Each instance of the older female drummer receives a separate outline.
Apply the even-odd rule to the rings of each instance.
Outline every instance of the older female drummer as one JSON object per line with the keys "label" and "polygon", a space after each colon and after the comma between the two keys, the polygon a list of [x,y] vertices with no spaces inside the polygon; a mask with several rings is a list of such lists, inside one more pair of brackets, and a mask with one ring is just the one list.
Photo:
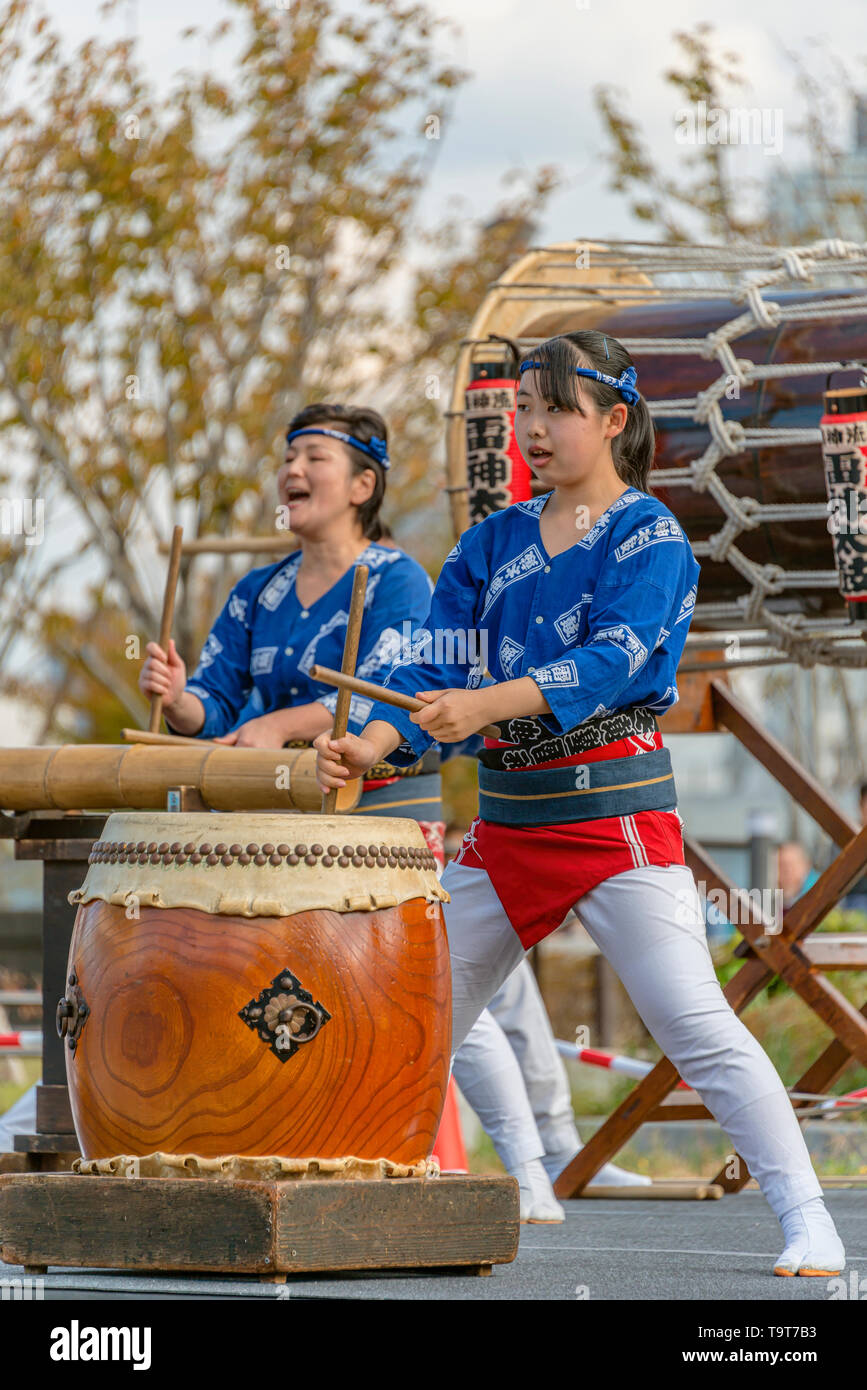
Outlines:
{"label": "older female drummer", "polygon": [[[385,422],[374,410],[322,403],[304,408],[290,423],[284,464],[277,475],[277,491],[300,547],[276,563],[252,570],[235,584],[202,649],[199,663],[190,680],[172,639],[168,652],[149,642],[138,685],[145,694],[161,693],[166,722],[173,732],[239,746],[273,748],[304,745],[333,725],[337,690],[309,678],[313,664],[340,669],[355,567],[361,562],[369,567],[357,675],[378,683],[385,677],[410,632],[419,625],[429,609],[432,583],[419,563],[395,546],[380,544],[383,528],[379,518],[389,464]],[[356,813],[417,818],[435,856],[442,857],[439,749],[405,770],[384,763],[369,770]],[[353,694],[348,729],[358,732],[369,716],[373,702]]]}

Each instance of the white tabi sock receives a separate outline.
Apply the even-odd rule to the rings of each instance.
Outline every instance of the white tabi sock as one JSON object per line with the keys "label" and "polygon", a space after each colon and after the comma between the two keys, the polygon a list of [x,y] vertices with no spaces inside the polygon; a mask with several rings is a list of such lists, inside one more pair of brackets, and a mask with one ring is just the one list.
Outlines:
{"label": "white tabi sock", "polygon": [[845,1266],[845,1251],[832,1220],[821,1197],[814,1197],[782,1214],[779,1219],[786,1242],[784,1250],[774,1265],[774,1273],[782,1275],[839,1274]]}
{"label": "white tabi sock", "polygon": [[565,1211],[555,1197],[551,1183],[540,1159],[533,1159],[526,1163],[513,1167],[510,1174],[518,1180],[520,1195],[520,1222],[537,1223],[556,1223],[565,1221]]}

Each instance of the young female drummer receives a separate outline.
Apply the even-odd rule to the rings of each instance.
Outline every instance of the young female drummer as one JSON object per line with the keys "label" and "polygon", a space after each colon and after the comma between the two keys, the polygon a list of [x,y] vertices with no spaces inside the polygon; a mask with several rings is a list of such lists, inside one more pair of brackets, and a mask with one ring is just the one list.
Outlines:
{"label": "young female drummer", "polygon": [[[165,718],[171,730],[238,746],[277,748],[307,744],[322,730],[332,727],[337,697],[334,687],[311,681],[308,670],[315,664],[340,669],[355,567],[359,562],[369,566],[357,675],[377,682],[386,675],[402,641],[404,622],[419,623],[428,610],[433,586],[421,565],[398,548],[378,543],[383,530],[378,515],[384,494],[389,463],[385,422],[374,410],[322,403],[304,408],[289,424],[285,461],[277,476],[277,491],[300,547],[273,564],[250,571],[233,588],[204,645],[198,666],[190,680],[172,640],[168,654],[150,642],[138,683],[145,694],[163,693]],[[429,752],[408,770],[383,765],[370,770],[356,814],[412,816],[419,820],[432,851],[442,848],[439,753]],[[370,715],[372,702],[353,694],[348,727],[359,729]]]}
{"label": "young female drummer", "polygon": [[[846,1260],[788,1096],[768,1056],[730,1008],[715,977],[695,883],[686,865],[671,766],[653,717],[677,701],[675,675],[695,601],[699,568],[672,512],[645,491],[654,448],[654,429],[629,356],[618,341],[587,330],[547,340],[522,364],[515,430],[522,454],[552,490],[487,517],[464,534],[443,565],[424,628],[385,681],[390,688],[419,696],[430,708],[411,715],[377,702],[361,735],[317,736],[319,785],[331,789],[384,757],[397,766],[419,756],[432,740],[459,741],[488,722],[498,722],[504,737],[479,755],[479,815],[441,881],[452,897],[445,909],[453,972],[453,1047],[458,1047],[482,1009],[530,947],[556,927],[573,904],[590,935],[618,972],[650,1033],[731,1138],[781,1222],[786,1245],[774,1268],[779,1274],[836,1274]],[[437,631],[475,630],[496,684],[481,688],[475,667],[431,660]]]}

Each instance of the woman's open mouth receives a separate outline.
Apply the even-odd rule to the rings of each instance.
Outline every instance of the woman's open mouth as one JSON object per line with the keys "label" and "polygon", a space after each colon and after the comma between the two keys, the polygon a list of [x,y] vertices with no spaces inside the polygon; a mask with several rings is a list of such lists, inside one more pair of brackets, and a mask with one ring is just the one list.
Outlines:
{"label": "woman's open mouth", "polygon": [[298,488],[292,487],[286,489],[286,493],[288,505],[291,506],[303,501],[309,497],[309,493],[305,490]]}
{"label": "woman's open mouth", "polygon": [[530,460],[535,463],[543,463],[548,461],[552,456],[552,452],[544,449],[538,446],[534,446],[528,450]]}

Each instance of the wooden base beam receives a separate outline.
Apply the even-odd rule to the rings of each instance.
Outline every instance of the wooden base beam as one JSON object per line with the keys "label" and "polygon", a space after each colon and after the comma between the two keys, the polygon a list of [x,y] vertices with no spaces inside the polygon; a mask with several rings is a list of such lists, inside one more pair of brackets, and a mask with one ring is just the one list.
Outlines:
{"label": "wooden base beam", "polygon": [[17,1265],[105,1268],[137,1271],[275,1275],[381,1269],[451,1268],[484,1272],[492,1265],[515,1260],[519,1234],[519,1187],[513,1178],[441,1177],[436,1179],[312,1180],[276,1182],[115,1178],[73,1174],[8,1174],[0,1176],[0,1260]]}

